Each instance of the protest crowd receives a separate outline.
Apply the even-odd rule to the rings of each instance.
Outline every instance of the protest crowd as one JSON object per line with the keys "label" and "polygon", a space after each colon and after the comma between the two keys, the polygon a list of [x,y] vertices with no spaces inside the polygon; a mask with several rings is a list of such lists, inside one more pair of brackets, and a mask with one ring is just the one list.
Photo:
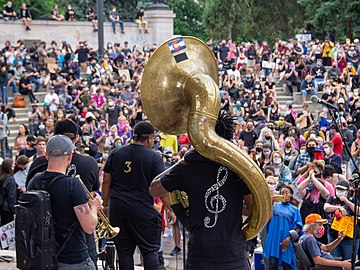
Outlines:
{"label": "protest crowd", "polygon": [[[247,153],[264,174],[273,198],[281,195],[289,205],[282,202],[275,202],[271,220],[258,237],[268,269],[277,269],[279,264],[285,269],[296,269],[295,255],[288,237],[289,230],[308,231],[314,223],[323,225],[322,218],[328,221],[318,239],[323,245],[329,245],[335,241],[341,241],[330,253],[336,260],[345,261],[351,258],[352,238],[341,234],[332,228],[332,223],[341,217],[354,215],[354,186],[351,180],[356,167],[360,169],[360,46],[359,39],[347,39],[345,43],[337,42],[331,35],[319,40],[299,41],[295,39],[272,42],[235,42],[230,39],[216,42],[209,38],[206,43],[217,61],[221,99],[221,108],[235,119],[236,129],[231,142]],[[0,137],[2,162],[0,172],[1,188],[6,197],[1,213],[1,226],[14,220],[15,206],[20,194],[26,191],[25,183],[31,164],[44,155],[48,140],[54,135],[56,124],[69,118],[78,125],[79,140],[75,142],[75,150],[78,154],[91,157],[96,160],[100,182],[99,193],[101,193],[105,165],[110,154],[114,150],[131,144],[135,125],[148,120],[141,101],[141,84],[144,68],[158,45],[129,46],[128,42],[120,43],[107,42],[104,54],[100,56],[88,41],[79,41],[75,48],[65,42],[53,41],[49,44],[42,42],[27,48],[22,40],[8,40],[0,50],[0,92],[1,96]],[[173,135],[158,131],[154,137],[153,149],[160,155],[166,169],[178,162],[193,147],[187,134]],[[16,120],[15,104],[8,104],[8,96],[29,96],[28,124],[20,124],[14,142],[8,140],[7,124]],[[180,240],[180,224],[166,225],[166,208],[156,199],[156,204],[163,217],[163,237],[174,236],[174,248],[170,255],[176,255],[182,251]],[[343,140],[326,106],[316,113],[310,110],[311,104],[308,100],[314,94],[338,109],[335,120],[344,136]],[[298,104],[289,101],[282,105],[277,101],[278,89],[286,88],[289,97],[301,92],[302,103]],[[76,15],[69,4],[66,15],[58,14],[56,5],[51,15],[54,20],[76,20]],[[126,30],[114,7],[110,13],[114,33],[119,22],[121,34]],[[6,19],[15,19],[18,14],[12,9],[10,0],[4,10]],[[31,17],[29,11],[20,14],[26,28],[30,30]],[[140,10],[137,17],[140,33],[142,24],[147,33],[147,23],[143,22],[144,11]],[[258,245],[257,240],[247,241],[247,250],[250,256]],[[89,11],[89,19],[97,32],[96,17]],[[42,99],[37,98],[37,92],[47,92]],[[321,215],[310,222],[309,214]],[[358,247],[360,234],[358,228],[355,235]],[[345,144],[350,148],[350,156],[345,149]],[[301,109],[296,110],[293,106],[301,104]],[[349,265],[345,263],[341,266],[349,270]],[[26,10],[26,4],[21,7]]]}

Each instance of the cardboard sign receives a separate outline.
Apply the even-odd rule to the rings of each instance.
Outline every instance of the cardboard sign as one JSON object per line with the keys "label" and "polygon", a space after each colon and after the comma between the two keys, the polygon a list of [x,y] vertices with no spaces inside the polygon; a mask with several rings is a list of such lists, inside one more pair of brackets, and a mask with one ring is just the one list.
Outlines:
{"label": "cardboard sign", "polygon": [[2,249],[9,247],[15,240],[15,221],[13,221],[0,227],[1,235],[1,245]]}
{"label": "cardboard sign", "polygon": [[350,238],[353,238],[354,219],[354,218],[350,216],[345,216],[338,220],[335,217],[331,227],[331,228],[337,231],[344,231],[346,236]]}

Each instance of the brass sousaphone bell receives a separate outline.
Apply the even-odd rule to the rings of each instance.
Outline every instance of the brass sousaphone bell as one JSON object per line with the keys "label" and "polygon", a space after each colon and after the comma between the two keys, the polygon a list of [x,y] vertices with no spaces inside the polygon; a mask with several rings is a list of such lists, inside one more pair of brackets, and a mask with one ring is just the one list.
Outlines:
{"label": "brass sousaphone bell", "polygon": [[[141,99],[146,114],[155,127],[164,132],[175,135],[187,132],[190,140],[195,149],[203,156],[232,170],[246,183],[253,196],[253,213],[246,221],[243,229],[247,239],[252,239],[260,232],[267,222],[272,209],[271,197],[267,184],[261,171],[249,156],[237,146],[217,135],[215,129],[221,101],[218,86],[218,70],[216,61],[212,52],[203,42],[193,37],[175,37],[163,43],[153,54],[147,64],[142,78],[141,89]],[[242,213],[233,213],[237,216]]]}

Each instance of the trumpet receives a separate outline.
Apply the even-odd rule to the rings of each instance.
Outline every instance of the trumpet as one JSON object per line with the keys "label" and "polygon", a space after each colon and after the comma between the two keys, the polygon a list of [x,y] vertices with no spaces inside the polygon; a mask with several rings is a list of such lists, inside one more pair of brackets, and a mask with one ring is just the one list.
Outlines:
{"label": "trumpet", "polygon": [[[97,225],[95,230],[96,236],[96,240],[103,238],[108,239],[108,240],[113,238],[117,236],[117,235],[120,231],[120,227],[114,227],[110,225],[110,222],[107,216],[102,209],[98,209],[98,220]],[[90,191],[87,188],[84,183],[81,179],[79,175],[76,175],[75,178],[77,178],[82,184],[88,196],[91,200],[94,200],[94,198]]]}

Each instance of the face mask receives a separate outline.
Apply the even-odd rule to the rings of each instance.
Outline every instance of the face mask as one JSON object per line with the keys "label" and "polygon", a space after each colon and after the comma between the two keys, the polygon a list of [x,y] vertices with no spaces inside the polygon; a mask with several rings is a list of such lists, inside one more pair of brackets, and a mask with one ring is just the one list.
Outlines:
{"label": "face mask", "polygon": [[109,104],[109,107],[113,107],[114,106],[114,102],[112,101],[111,101],[107,104]]}
{"label": "face mask", "polygon": [[271,151],[264,151],[263,153],[265,157],[269,157],[271,153]]}
{"label": "face mask", "polygon": [[314,231],[314,235],[316,238],[320,238],[324,235],[325,231],[325,229],[323,226],[318,228],[316,229],[318,230]]}
{"label": "face mask", "polygon": [[337,188],[336,192],[336,196],[339,198],[344,197],[346,197],[346,191],[344,190],[338,190]]}
{"label": "face mask", "polygon": [[311,155],[313,155],[315,150],[315,147],[307,147],[307,152]]}
{"label": "face mask", "polygon": [[230,68],[234,71],[237,69],[234,67]]}
{"label": "face mask", "polygon": [[241,105],[239,104],[237,104],[236,107],[237,110],[240,110],[241,109]]}
{"label": "face mask", "polygon": [[259,88],[261,86],[257,84],[256,86],[255,84],[255,88]]}
{"label": "face mask", "polygon": [[284,126],[284,121],[279,120],[278,123],[278,124],[280,127]]}
{"label": "face mask", "polygon": [[103,154],[103,159],[107,159],[109,155],[110,154],[107,153]]}
{"label": "face mask", "polygon": [[116,143],[114,144],[115,148],[117,148],[121,147],[121,144],[120,143]]}
{"label": "face mask", "polygon": [[330,150],[329,148],[325,148],[324,151],[326,155],[329,155],[331,151]]}
{"label": "face mask", "polygon": [[89,141],[87,140],[91,137],[89,136],[83,136],[83,140],[85,141]]}
{"label": "face mask", "polygon": [[305,154],[306,150],[305,149],[301,149],[300,152],[300,154]]}
{"label": "face mask", "polygon": [[258,97],[259,95],[259,93],[255,93],[255,96]]}
{"label": "face mask", "polygon": [[267,135],[266,134],[265,139],[269,140],[271,137],[272,136]]}
{"label": "face mask", "polygon": [[311,80],[307,80],[307,83],[311,83]]}
{"label": "face mask", "polygon": [[279,164],[283,161],[282,160],[281,158],[274,158],[273,161],[273,163],[278,165]]}
{"label": "face mask", "polygon": [[256,152],[261,152],[263,148],[261,147],[256,147]]}
{"label": "face mask", "polygon": [[124,114],[128,114],[128,110],[124,110]]}
{"label": "face mask", "polygon": [[314,134],[310,134],[310,138],[314,138],[315,140],[316,136],[315,134]]}
{"label": "face mask", "polygon": [[40,130],[45,128],[45,125],[41,124],[43,125],[40,125],[38,126]]}

